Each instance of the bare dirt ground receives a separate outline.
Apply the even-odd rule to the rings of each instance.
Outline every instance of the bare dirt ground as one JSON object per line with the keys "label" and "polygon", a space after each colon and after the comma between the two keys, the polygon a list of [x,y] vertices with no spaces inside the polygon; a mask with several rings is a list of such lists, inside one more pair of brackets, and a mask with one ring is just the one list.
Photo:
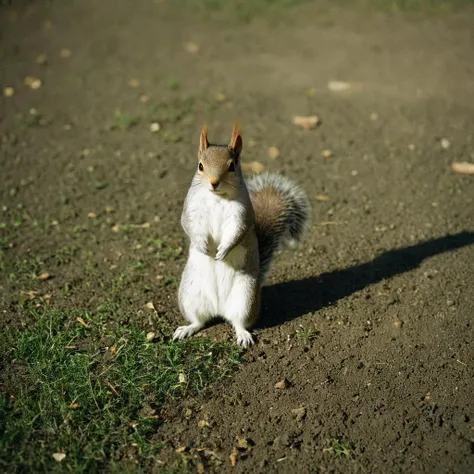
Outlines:
{"label": "bare dirt ground", "polygon": [[[148,252],[147,239],[158,238],[187,249],[179,221],[183,198],[195,167],[199,125],[207,120],[211,142],[227,142],[234,118],[243,122],[244,161],[259,161],[269,170],[281,172],[297,180],[312,199],[313,225],[302,247],[279,255],[264,292],[261,322],[255,332],[258,343],[244,354],[245,362],[230,381],[198,396],[167,404],[153,437],[167,444],[155,464],[164,468],[180,455],[175,448],[206,448],[196,453],[206,472],[435,472],[466,473],[474,471],[474,262],[474,179],[451,171],[452,161],[474,161],[474,10],[412,17],[368,13],[357,8],[338,8],[319,2],[257,16],[247,23],[230,8],[216,13],[189,2],[123,2],[80,0],[67,2],[22,2],[1,8],[0,86],[14,88],[14,95],[0,97],[2,231],[5,238],[4,258],[9,266],[32,250],[48,263],[55,277],[42,282],[41,290],[56,306],[95,308],[119,269],[134,266],[133,279],[123,292],[143,328],[153,325],[142,306],[152,300],[159,318],[172,329],[182,322],[176,303],[176,283],[184,266],[186,251],[163,263]],[[20,286],[1,280],[2,327],[26,324],[17,303]],[[232,328],[220,323],[203,331],[198,337],[232,341]],[[293,114],[320,116],[321,126],[307,132],[292,124]],[[328,81],[350,81],[349,90],[330,91]],[[23,83],[28,75],[42,80],[36,90]],[[270,145],[281,150],[277,159],[267,156]],[[281,379],[288,379],[286,389],[274,388]],[[47,55],[45,64],[36,63],[41,54]],[[160,131],[149,130],[156,121]]]}

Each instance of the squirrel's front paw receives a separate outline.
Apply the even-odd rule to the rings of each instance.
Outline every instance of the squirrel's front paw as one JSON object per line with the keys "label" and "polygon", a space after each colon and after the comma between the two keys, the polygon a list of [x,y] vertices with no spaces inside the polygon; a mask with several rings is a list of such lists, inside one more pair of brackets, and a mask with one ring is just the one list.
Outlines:
{"label": "squirrel's front paw", "polygon": [[215,261],[216,260],[222,261],[227,256],[228,252],[229,251],[225,248],[219,247],[217,253],[215,257]]}

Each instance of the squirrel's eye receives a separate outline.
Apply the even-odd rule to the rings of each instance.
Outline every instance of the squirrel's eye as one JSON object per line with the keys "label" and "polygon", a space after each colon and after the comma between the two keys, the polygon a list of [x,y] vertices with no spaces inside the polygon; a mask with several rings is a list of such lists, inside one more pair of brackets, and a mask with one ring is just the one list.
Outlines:
{"label": "squirrel's eye", "polygon": [[200,172],[201,170],[201,173],[204,169],[203,164],[200,162],[198,168]]}
{"label": "squirrel's eye", "polygon": [[228,169],[229,172],[235,172],[235,166],[234,162],[231,162],[231,163]]}

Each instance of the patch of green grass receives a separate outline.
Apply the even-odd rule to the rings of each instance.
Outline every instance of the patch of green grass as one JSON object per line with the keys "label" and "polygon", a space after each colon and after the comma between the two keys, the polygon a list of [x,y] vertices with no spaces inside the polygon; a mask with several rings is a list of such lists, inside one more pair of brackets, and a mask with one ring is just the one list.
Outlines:
{"label": "patch of green grass", "polygon": [[333,454],[338,458],[353,458],[354,447],[351,443],[345,442],[340,439],[332,438],[327,440],[328,447],[323,449],[325,452],[329,452]]}
{"label": "patch of green grass", "polygon": [[[201,392],[210,384],[226,379],[240,362],[240,350],[234,346],[215,343],[198,338],[179,343],[171,342],[162,335],[156,335],[152,341],[148,341],[145,333],[133,327],[109,326],[84,311],[39,310],[30,309],[35,324],[20,332],[8,329],[0,334],[0,370],[4,392],[0,397],[0,472],[42,472],[71,471],[76,473],[106,470],[118,472],[136,472],[157,469],[154,456],[159,453],[162,443],[151,436],[164,421],[160,412],[164,402],[191,393]],[[53,459],[53,454],[64,452],[67,456],[59,463]]]}
{"label": "patch of green grass", "polygon": [[42,266],[42,263],[38,257],[33,253],[29,253],[24,255],[21,259],[17,260],[14,265],[9,274],[9,278],[10,282],[14,283],[25,284],[33,280],[36,280],[38,274]]}
{"label": "patch of green grass", "polygon": [[171,77],[166,81],[166,85],[168,89],[172,90],[176,90],[179,89],[180,85],[179,81],[175,78]]}
{"label": "patch of green grass", "polygon": [[129,129],[138,123],[138,118],[133,116],[127,115],[122,113],[120,109],[116,109],[114,117],[114,122],[112,126],[113,129],[117,128],[120,130],[124,131]]}
{"label": "patch of green grass", "polygon": [[32,108],[33,109],[30,109],[29,113],[23,116],[21,120],[23,124],[30,127],[34,127],[42,124],[42,120],[43,120],[42,116],[36,109]]}
{"label": "patch of green grass", "polygon": [[160,261],[161,260],[175,260],[181,257],[183,253],[183,249],[180,245],[176,247],[160,239],[148,239],[147,242],[153,249],[156,253]]}
{"label": "patch of green grass", "polygon": [[308,342],[315,339],[320,333],[321,332],[313,328],[305,328],[301,326],[297,331],[297,337],[304,340],[306,342]]}
{"label": "patch of green grass", "polygon": [[196,106],[196,99],[192,97],[183,96],[181,97],[173,98],[162,102],[150,105],[148,109],[148,120],[151,122],[167,123],[174,124],[185,121],[190,121],[193,119]]}

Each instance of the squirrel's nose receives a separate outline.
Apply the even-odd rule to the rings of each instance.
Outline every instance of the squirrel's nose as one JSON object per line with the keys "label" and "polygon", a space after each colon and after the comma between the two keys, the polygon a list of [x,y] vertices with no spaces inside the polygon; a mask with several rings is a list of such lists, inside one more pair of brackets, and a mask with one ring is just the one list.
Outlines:
{"label": "squirrel's nose", "polygon": [[219,186],[220,182],[221,181],[217,178],[211,178],[210,181],[210,183],[212,187],[214,190]]}

